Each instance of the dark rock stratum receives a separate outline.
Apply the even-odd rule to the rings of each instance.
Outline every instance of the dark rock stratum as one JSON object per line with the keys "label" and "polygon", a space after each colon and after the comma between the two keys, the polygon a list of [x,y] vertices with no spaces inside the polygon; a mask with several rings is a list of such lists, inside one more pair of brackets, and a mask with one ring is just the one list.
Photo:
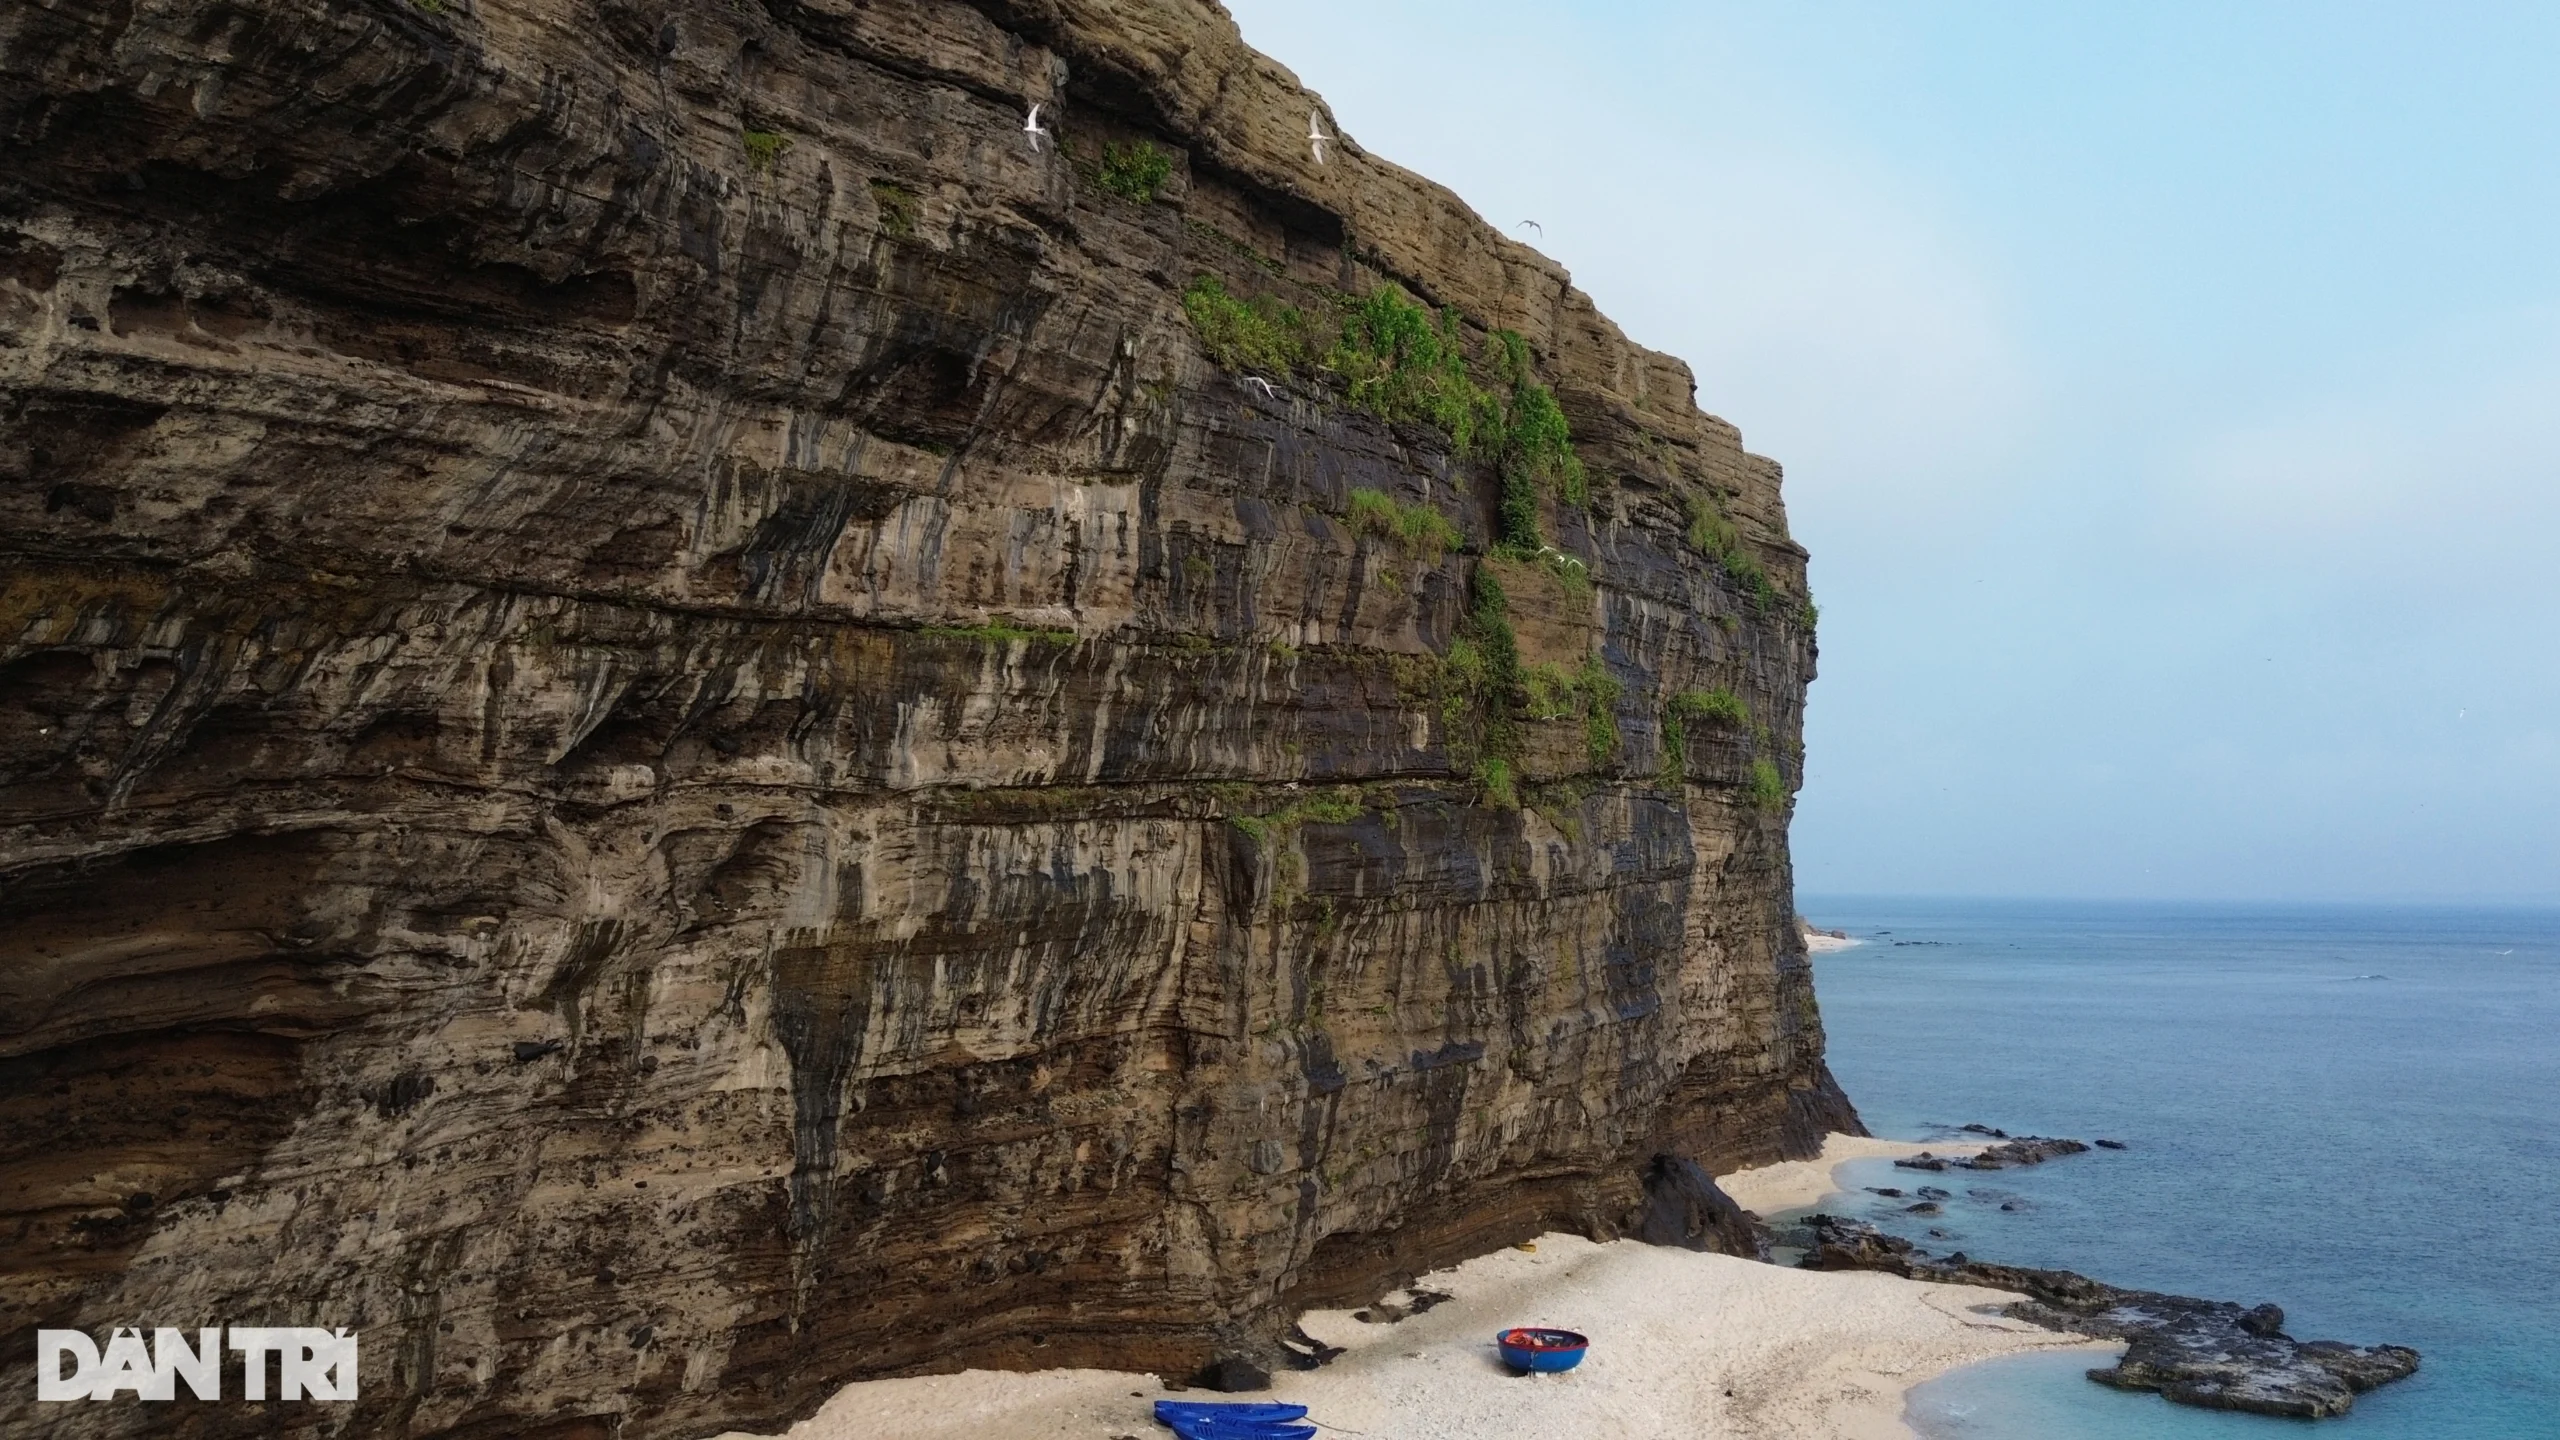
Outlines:
{"label": "dark rock stratum", "polygon": [[[34,1405],[23,1381],[0,1389],[0,1432],[670,1437],[787,1420],[850,1378],[945,1366],[1115,1364],[1186,1375],[1217,1355],[1276,1355],[1295,1306],[1372,1297],[1399,1276],[1559,1226],[1711,1243],[1734,1228],[1687,1176],[1806,1153],[1855,1118],[1829,1078],[1791,895],[1785,830],[1815,636],[1774,466],[1697,408],[1685,368],[1627,342],[1554,265],[1349,139],[1310,163],[1306,92],[1197,0],[437,0],[24,0],[0,14],[0,1356],[25,1357],[34,1327],[294,1323],[358,1329],[363,1397],[354,1405]],[[1388,285],[1445,310],[1482,376],[1503,330],[1560,403],[1592,493],[1535,497],[1543,536],[1590,571],[1492,556],[1501,478],[1431,427],[1379,419],[1314,372],[1261,389],[1211,361],[1182,301],[1198,276],[1312,313]],[[1449,663],[1485,574],[1501,579],[1526,687],[1471,706]],[[1456,528],[1447,554],[1357,523],[1361,489]],[[1126,154],[1161,154],[1162,180],[1104,182]],[[1064,143],[1033,153],[1020,126],[1037,101]]]}

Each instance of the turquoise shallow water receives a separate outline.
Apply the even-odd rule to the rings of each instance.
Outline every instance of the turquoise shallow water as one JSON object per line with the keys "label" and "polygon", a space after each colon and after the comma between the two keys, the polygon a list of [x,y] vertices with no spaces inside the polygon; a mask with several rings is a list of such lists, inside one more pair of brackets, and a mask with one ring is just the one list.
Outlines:
{"label": "turquoise shallow water", "polygon": [[2013,1263],[2077,1269],[2117,1284],[2284,1306],[2293,1335],[2416,1345],[2426,1357],[2418,1376],[2362,1397],[2350,1417],[2316,1424],[2208,1413],[2107,1390],[2081,1378],[2085,1357],[2026,1357],[1965,1370],[1915,1390],[1911,1415],[1924,1434],[1949,1440],[2205,1440],[2311,1434],[2334,1440],[2560,1440],[2560,911],[2348,908],[2288,910],[1806,898],[1806,915],[1868,942],[1816,960],[1834,1070],[1876,1133],[1921,1138],[1938,1125],[1978,1121],[2021,1133],[2120,1138],[2132,1146],[1986,1176],[1925,1176],[1873,1161],[1851,1172],[1858,1185],[1939,1185],[1957,1193],[1942,1216],[1922,1220],[1870,1196],[1851,1208],[1925,1245]]}

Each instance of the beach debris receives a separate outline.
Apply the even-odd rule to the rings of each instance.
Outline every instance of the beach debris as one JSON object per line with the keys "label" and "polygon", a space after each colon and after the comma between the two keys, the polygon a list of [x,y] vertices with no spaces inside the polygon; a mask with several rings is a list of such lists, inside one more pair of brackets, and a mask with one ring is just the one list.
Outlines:
{"label": "beach debris", "polygon": [[1291,1369],[1312,1370],[1327,1364],[1345,1352],[1344,1347],[1330,1345],[1308,1334],[1301,1326],[1293,1324],[1280,1344],[1281,1354]]}
{"label": "beach debris", "polygon": [[1407,1296],[1400,1302],[1392,1294],[1360,1310],[1353,1312],[1353,1318],[1364,1323],[1396,1323],[1413,1315],[1423,1313],[1454,1298],[1451,1293],[1424,1289],[1414,1289],[1407,1292],[1396,1292]]}
{"label": "beach debris", "polygon": [[1937,1283],[1965,1284],[2015,1292],[2030,1297],[2004,1307],[2004,1315],[2053,1330],[2127,1342],[2128,1350],[2115,1365],[2087,1371],[2090,1380],[2117,1388],[2154,1391],[2179,1404],[2304,1418],[2347,1414],[2354,1395],[2409,1375],[2420,1367],[2418,1351],[2398,1345],[2354,1346],[2327,1340],[2298,1341],[2284,1333],[2282,1309],[2119,1288],[2069,1271],[2033,1269],[1970,1260],[1962,1251],[1940,1259],[1863,1221],[1818,1214],[1806,1218],[1810,1241],[1800,1265],[1810,1269],[1879,1271]]}

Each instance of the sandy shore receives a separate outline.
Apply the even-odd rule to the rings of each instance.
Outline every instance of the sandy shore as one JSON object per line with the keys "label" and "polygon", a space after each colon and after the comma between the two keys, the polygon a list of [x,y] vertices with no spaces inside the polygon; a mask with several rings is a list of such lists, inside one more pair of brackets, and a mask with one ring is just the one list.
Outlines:
{"label": "sandy shore", "polygon": [[1827,1138],[1822,1154],[1814,1160],[1782,1162],[1718,1177],[1718,1186],[1744,1208],[1763,1216],[1818,1205],[1831,1195],[1846,1189],[1837,1172],[1849,1161],[1870,1158],[1903,1158],[1931,1150],[1950,1153],[1971,1153],[1963,1141],[1910,1142],[1833,1134]]}
{"label": "sandy shore", "polygon": [[[1561,1234],[1473,1260],[1421,1282],[1456,1298],[1396,1324],[1365,1324],[1340,1311],[1307,1314],[1304,1329],[1347,1352],[1319,1371],[1277,1375],[1268,1398],[1303,1402],[1325,1427],[1373,1440],[1527,1440],[1903,1440],[1906,1388],[1953,1367],[2018,1351],[2091,1346],[1998,1316],[2004,1293],[1924,1284],[1876,1274],[1808,1272],[1625,1241],[1604,1245]],[[1168,1393],[1153,1376],[1065,1370],[1023,1374],[985,1372],[860,1383],[838,1392],[816,1416],[787,1432],[795,1440],[1107,1440],[1170,1435],[1152,1421],[1149,1401]],[[1587,1363],[1567,1375],[1515,1377],[1498,1363],[1490,1337],[1516,1323],[1580,1329],[1595,1341]],[[1770,1197],[1822,1196],[1833,1165],[1869,1154],[1905,1154],[1922,1147],[1837,1137],[1821,1161],[1744,1172],[1721,1182],[1782,1210]]]}
{"label": "sandy shore", "polygon": [[1808,952],[1815,954],[1834,952],[1858,946],[1866,943],[1860,939],[1826,934],[1818,932],[1807,932],[1805,936]]}

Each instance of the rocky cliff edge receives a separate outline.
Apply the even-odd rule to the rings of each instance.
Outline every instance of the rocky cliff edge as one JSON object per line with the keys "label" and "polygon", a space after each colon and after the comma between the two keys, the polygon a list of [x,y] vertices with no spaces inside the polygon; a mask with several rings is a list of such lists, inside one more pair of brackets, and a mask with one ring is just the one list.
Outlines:
{"label": "rocky cliff edge", "polygon": [[[1488,228],[1450,193],[1378,159],[1212,4],[1139,1],[25,0],[0,14],[0,1326],[17,1357],[37,1326],[318,1324],[361,1332],[356,1405],[0,1405],[10,1434],[679,1435],[786,1420],[856,1377],[956,1365],[1188,1367],[1280,1337],[1292,1311],[1556,1226],[1608,1236],[1640,1228],[1648,1176],[1798,1157],[1854,1118],[1827,1076],[1784,844],[1815,635],[1774,467],[1695,407],[1684,366],[1630,344],[1553,263]],[[1315,164],[1308,118],[1343,137]]]}

